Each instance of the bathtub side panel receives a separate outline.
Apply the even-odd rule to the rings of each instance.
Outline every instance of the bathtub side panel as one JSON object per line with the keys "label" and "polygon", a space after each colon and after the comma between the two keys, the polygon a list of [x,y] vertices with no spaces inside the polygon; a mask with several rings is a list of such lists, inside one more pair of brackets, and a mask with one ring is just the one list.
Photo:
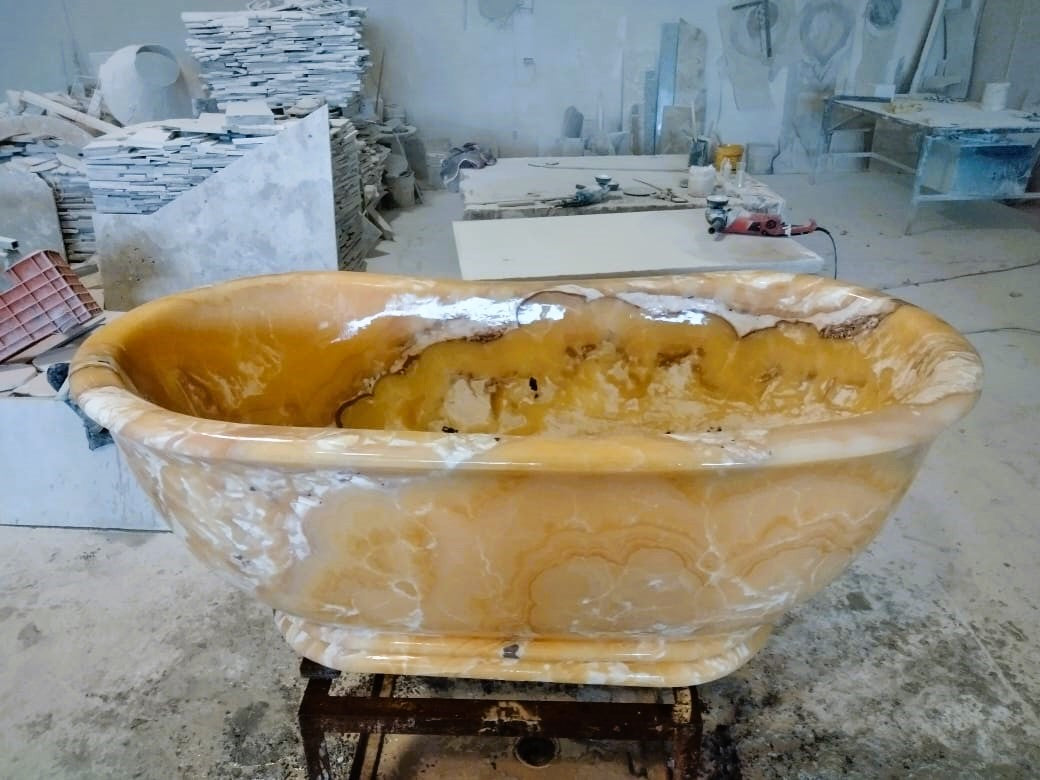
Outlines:
{"label": "bathtub side panel", "polygon": [[658,474],[568,474],[443,470],[410,475],[328,469],[292,471],[224,460],[197,461],[121,439],[120,446],[157,506],[199,559],[273,607],[314,622],[369,631],[475,637],[662,637],[679,639],[761,626],[831,582],[874,537],[913,479],[925,447],[863,458],[789,467],[720,469]]}

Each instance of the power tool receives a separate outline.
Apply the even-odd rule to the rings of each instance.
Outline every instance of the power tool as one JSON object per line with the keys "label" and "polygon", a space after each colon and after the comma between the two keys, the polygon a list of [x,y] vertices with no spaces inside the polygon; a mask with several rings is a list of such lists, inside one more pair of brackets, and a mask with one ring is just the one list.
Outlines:
{"label": "power tool", "polygon": [[707,231],[719,241],[724,233],[735,234],[771,236],[777,237],[809,234],[817,230],[818,226],[814,220],[800,225],[791,225],[784,222],[779,214],[730,209],[728,197],[716,195],[707,197],[707,205],[705,216],[709,226]]}
{"label": "power tool", "polygon": [[604,174],[597,174],[594,178],[597,184],[597,188],[589,188],[582,184],[577,184],[575,193],[571,198],[562,200],[557,204],[562,207],[579,207],[591,205],[606,201],[612,194],[618,191],[619,187],[618,183],[613,182],[611,176]]}
{"label": "power tool", "polygon": [[792,225],[784,222],[779,214],[764,212],[751,212],[743,209],[736,211],[729,207],[729,198],[723,195],[713,195],[706,198],[707,204],[705,215],[708,226],[708,233],[714,235],[716,241],[721,239],[723,234],[756,235],[770,237],[787,237],[810,234],[817,231],[826,234],[831,242],[833,254],[833,276],[837,279],[838,271],[837,245],[831,232],[811,219],[806,224]]}

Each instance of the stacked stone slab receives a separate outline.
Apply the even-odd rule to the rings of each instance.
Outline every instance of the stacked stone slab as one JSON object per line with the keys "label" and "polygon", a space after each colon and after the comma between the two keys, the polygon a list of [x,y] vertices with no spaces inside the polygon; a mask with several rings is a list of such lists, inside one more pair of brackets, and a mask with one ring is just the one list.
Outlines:
{"label": "stacked stone slab", "polygon": [[386,168],[386,162],[391,152],[390,149],[360,135],[357,140],[359,148],[362,188],[374,187],[375,194],[372,200],[377,203],[385,193],[383,178]]}
{"label": "stacked stone slab", "polygon": [[271,121],[268,125],[247,130],[241,128],[229,131],[221,114],[203,114],[197,119],[169,120],[128,126],[118,133],[110,133],[88,144],[83,150],[94,206],[98,213],[137,214],[152,213],[244,155],[252,148],[266,142],[284,123]]}
{"label": "stacked stone slab", "polygon": [[336,218],[339,265],[342,270],[365,270],[362,242],[364,208],[357,131],[349,120],[335,117],[330,121],[330,144],[332,163],[334,202]]}
{"label": "stacked stone slab", "polygon": [[84,261],[95,252],[95,239],[92,221],[93,205],[85,171],[79,148],[55,139],[26,136],[17,136],[0,143],[0,164],[6,164],[37,173],[46,181],[53,191],[67,260],[74,263]]}
{"label": "stacked stone slab", "polygon": [[365,9],[351,6],[344,0],[300,0],[270,9],[253,9],[234,12],[187,12],[180,15],[189,33],[185,45],[200,64],[200,75],[221,108],[230,101],[263,99],[272,108],[288,108],[304,96],[321,96],[332,108],[339,108],[348,116],[356,113],[359,106],[363,75],[369,65],[369,52],[361,43]]}
{"label": "stacked stone slab", "polygon": [[[268,108],[239,103],[229,105],[227,114],[204,114],[196,119],[167,120],[130,126],[97,139],[83,149],[93,204],[97,212],[111,214],[151,214],[264,143],[297,119],[275,119]],[[364,270],[362,238],[364,204],[357,132],[350,120],[332,117],[329,130],[331,178],[333,189],[339,263],[342,269]]]}
{"label": "stacked stone slab", "polygon": [[65,245],[67,259],[71,262],[83,262],[95,253],[96,244],[92,218],[94,211],[88,180],[82,167],[64,165],[56,169],[41,174],[54,191],[58,215]]}

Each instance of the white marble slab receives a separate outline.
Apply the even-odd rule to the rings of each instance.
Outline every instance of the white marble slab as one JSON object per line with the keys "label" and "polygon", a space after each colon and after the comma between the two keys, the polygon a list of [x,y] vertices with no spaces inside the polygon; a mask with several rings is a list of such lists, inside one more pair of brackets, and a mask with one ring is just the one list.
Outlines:
{"label": "white marble slab", "polygon": [[[580,211],[592,214],[704,208],[706,204],[704,197],[690,196],[682,184],[688,175],[687,154],[568,157],[534,157],[500,158],[496,164],[480,169],[462,169],[458,189],[464,200],[466,219],[516,217],[572,216],[577,209],[557,207],[557,201],[574,196],[576,184],[594,188],[596,174],[609,175],[621,188],[606,201],[582,207]],[[783,211],[784,199],[760,182],[748,176],[739,190],[733,182],[723,188],[734,205],[741,204],[756,210]],[[635,190],[652,193],[654,187],[671,190],[676,199],[624,194]]]}
{"label": "white marble slab", "polygon": [[823,258],[791,238],[727,235],[718,240],[708,234],[703,210],[633,212],[567,217],[538,217],[522,219],[457,221],[452,224],[463,279],[574,278],[742,269],[761,269],[815,274],[824,268]]}
{"label": "white marble slab", "polygon": [[4,476],[4,484],[17,487],[6,491],[0,505],[0,524],[159,530],[167,528],[118,454],[114,444],[91,451],[88,447],[83,423],[73,410],[55,398],[0,397],[0,427],[6,440],[19,443],[17,447],[0,447],[0,471]]}
{"label": "white marble slab", "polygon": [[839,105],[843,105],[899,123],[927,127],[976,131],[1000,129],[1027,132],[1040,132],[1040,122],[1035,113],[1013,109],[1006,109],[998,111],[988,111],[981,108],[980,104],[966,101],[939,102],[904,96],[900,96],[891,102],[879,101],[859,101],[852,99],[837,100]]}
{"label": "white marble slab", "polygon": [[638,185],[637,179],[643,179],[661,187],[670,187],[680,193],[679,181],[688,171],[687,155],[672,155],[571,157],[567,158],[543,157],[500,158],[494,165],[479,169],[463,169],[460,179],[459,190],[467,206],[481,205],[538,198],[564,198],[573,196],[576,184],[595,185],[594,175],[601,173],[609,175],[624,188]]}
{"label": "white marble slab", "polygon": [[338,262],[329,133],[328,110],[324,106],[152,214],[95,214],[99,258],[107,307],[123,311],[157,297],[201,285],[249,275],[304,270],[336,270]]}
{"label": "white marble slab", "polygon": [[37,373],[36,367],[22,363],[11,363],[9,364],[0,364],[0,393],[5,393],[15,389],[23,385],[35,377]]}
{"label": "white marble slab", "polygon": [[35,173],[19,170],[9,165],[0,166],[0,234],[16,239],[19,243],[17,256],[23,256],[39,250],[53,250],[65,255],[64,244],[53,193],[49,185]]}

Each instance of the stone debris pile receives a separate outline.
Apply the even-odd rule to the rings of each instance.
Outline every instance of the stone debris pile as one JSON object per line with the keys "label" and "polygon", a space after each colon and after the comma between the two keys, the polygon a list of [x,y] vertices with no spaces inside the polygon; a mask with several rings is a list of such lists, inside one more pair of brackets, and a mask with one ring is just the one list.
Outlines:
{"label": "stone debris pile", "polygon": [[363,136],[359,136],[361,160],[361,177],[363,186],[375,186],[381,194],[383,191],[383,177],[385,172],[387,160],[391,153],[391,149]]}
{"label": "stone debris pile", "polygon": [[17,135],[0,141],[0,163],[36,173],[44,179],[53,191],[68,262],[82,262],[92,255],[95,249],[95,236],[92,222],[93,206],[81,149],[59,139],[28,135]]}

